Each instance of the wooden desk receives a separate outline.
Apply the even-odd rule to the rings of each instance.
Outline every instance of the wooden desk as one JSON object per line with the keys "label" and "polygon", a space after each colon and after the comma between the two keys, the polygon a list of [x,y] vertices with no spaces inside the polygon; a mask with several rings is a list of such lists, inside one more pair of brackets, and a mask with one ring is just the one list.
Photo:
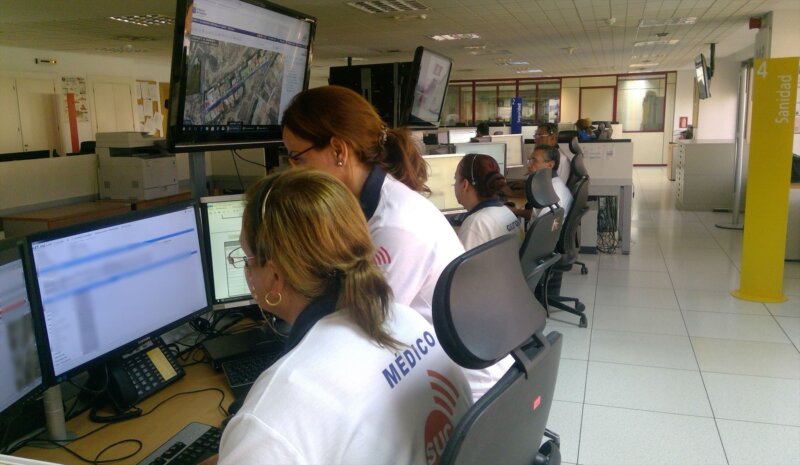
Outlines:
{"label": "wooden desk", "polygon": [[191,200],[193,195],[188,191],[184,191],[176,194],[145,200],[103,200],[106,202],[124,203],[130,205],[130,209],[136,211],[179,202]]}
{"label": "wooden desk", "polygon": [[[219,426],[224,416],[218,408],[221,397],[220,393],[215,391],[204,392],[182,395],[166,402],[149,415],[109,426],[86,438],[70,443],[67,447],[88,459],[94,459],[98,452],[110,445],[124,439],[137,439],[143,442],[141,452],[126,460],[113,463],[121,465],[136,464],[189,423],[194,421]],[[226,394],[222,406],[227,407],[234,399],[222,373],[214,372],[208,364],[204,363],[186,367],[186,375],[180,380],[142,402],[138,406],[146,413],[159,403],[172,396],[179,393],[209,388],[219,388]],[[25,446],[13,455],[71,465],[84,463],[62,449],[44,449]],[[86,412],[67,422],[67,430],[79,436],[102,426],[90,421]],[[134,445],[125,444],[115,447],[100,458],[107,459],[126,455],[136,449]]]}
{"label": "wooden desk", "polygon": [[85,202],[12,215],[1,218],[6,237],[19,236],[48,229],[61,227],[118,215],[130,211],[130,203],[124,203],[105,201],[97,201],[95,202]]}

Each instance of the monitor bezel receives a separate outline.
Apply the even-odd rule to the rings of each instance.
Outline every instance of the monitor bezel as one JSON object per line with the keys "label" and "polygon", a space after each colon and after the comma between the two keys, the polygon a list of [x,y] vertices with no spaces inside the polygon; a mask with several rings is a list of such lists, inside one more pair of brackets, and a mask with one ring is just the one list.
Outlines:
{"label": "monitor bezel", "polygon": [[519,138],[520,142],[520,164],[510,164],[508,160],[508,144],[506,144],[506,172],[511,168],[517,168],[525,166],[525,145],[524,140],[521,134],[505,134],[501,135],[496,135],[490,136],[490,142],[504,142],[513,138]]}
{"label": "monitor bezel", "polygon": [[[481,146],[490,145],[500,145],[504,146],[503,155],[503,169],[501,174],[505,177],[507,174],[508,169],[507,164],[507,152],[508,144],[501,142],[494,142],[489,141],[485,142],[479,142],[459,143],[453,144],[456,153],[461,153],[455,146],[459,146],[480,148]],[[492,155],[482,152],[478,149],[463,152],[467,155],[472,153],[485,155],[489,156],[493,158]]]}
{"label": "monitor bezel", "polygon": [[[415,51],[410,76],[405,87],[405,94],[400,120],[400,125],[410,128],[421,129],[434,129],[440,127],[441,116],[446,100],[450,77],[453,67],[453,59],[420,45]],[[426,54],[430,54],[447,61],[449,64],[447,71],[445,90],[438,112],[439,117],[435,122],[422,120],[411,113],[416,87],[419,80],[422,69],[422,59]]]}
{"label": "monitor bezel", "polygon": [[[42,334],[40,351],[42,363],[41,369],[47,372],[47,384],[53,385],[67,380],[71,377],[90,368],[107,362],[128,352],[149,338],[163,334],[210,310],[210,299],[208,289],[207,261],[202,243],[202,226],[197,202],[191,201],[177,202],[144,210],[139,210],[112,217],[60,228],[38,232],[29,236],[25,244],[25,252],[29,258],[31,283],[35,305],[32,304],[35,319],[38,319]],[[45,322],[44,309],[42,304],[33,251],[34,243],[53,240],[73,235],[184,210],[189,207],[193,208],[205,290],[206,305],[175,321],[121,344],[117,347],[88,361],[84,362],[56,375],[50,347],[50,341]]]}
{"label": "monitor bezel", "polygon": [[213,310],[226,310],[236,308],[244,307],[257,304],[250,294],[246,297],[231,297],[224,299],[217,299],[215,293],[214,280],[211,250],[211,242],[207,206],[210,203],[243,200],[245,199],[244,194],[233,194],[231,195],[211,196],[201,197],[199,201],[203,230],[202,234],[203,238],[203,247],[208,260],[207,273],[209,299]]}
{"label": "monitor bezel", "polygon": [[[0,255],[9,250],[16,249],[16,255],[22,263],[23,274],[26,286],[26,292],[30,309],[32,328],[37,348],[37,358],[40,369],[40,380],[38,384],[3,408],[0,409],[0,416],[16,409],[32,400],[42,395],[45,389],[50,386],[45,368],[44,352],[42,340],[42,326],[39,322],[37,312],[34,307],[33,291],[31,287],[30,263],[27,256],[24,240],[12,238],[0,240]],[[0,443],[0,448],[6,444]]]}
{"label": "monitor bezel", "polygon": [[[262,147],[268,144],[281,141],[281,127],[280,122],[263,131],[245,132],[220,132],[213,136],[207,133],[190,136],[183,130],[182,119],[184,112],[186,84],[186,52],[183,45],[185,23],[188,9],[192,6],[195,0],[177,0],[170,75],[169,113],[168,118],[166,143],[169,150],[175,153]],[[317,18],[264,0],[235,0],[279,13],[310,24],[307,60],[302,90],[308,90]]]}
{"label": "monitor bezel", "polygon": [[[710,88],[708,66],[704,55],[701,52],[695,59],[695,81],[697,86],[699,99],[706,99],[711,98],[711,93]],[[698,78],[699,73],[702,73],[703,84],[701,85]]]}

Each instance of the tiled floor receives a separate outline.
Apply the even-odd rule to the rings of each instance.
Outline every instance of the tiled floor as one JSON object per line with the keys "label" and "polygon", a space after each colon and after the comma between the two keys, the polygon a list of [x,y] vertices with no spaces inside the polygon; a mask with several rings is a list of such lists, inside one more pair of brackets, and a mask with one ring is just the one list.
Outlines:
{"label": "tiled floor", "polygon": [[583,255],[590,272],[585,276],[574,270],[564,276],[563,294],[580,297],[587,307],[589,328],[577,328],[575,316],[554,312],[547,328],[562,332],[564,339],[560,372],[548,427],[561,434],[563,463],[587,465],[693,465],[800,465],[800,262],[786,263],[784,289],[791,299],[778,305],[739,301],[729,294],[739,283],[742,232],[716,228],[713,224],[731,222],[730,213],[676,211],[671,183],[666,179],[663,168],[637,168],[634,172],[635,191],[631,255]]}

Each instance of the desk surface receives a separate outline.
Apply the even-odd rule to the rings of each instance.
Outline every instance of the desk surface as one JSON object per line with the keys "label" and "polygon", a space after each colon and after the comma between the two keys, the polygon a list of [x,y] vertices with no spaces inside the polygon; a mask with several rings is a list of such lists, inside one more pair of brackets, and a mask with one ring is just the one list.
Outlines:
{"label": "desk surface", "polygon": [[[211,388],[218,388],[226,394],[222,404],[226,408],[234,399],[222,373],[214,372],[209,364],[203,363],[186,367],[186,375],[180,380],[142,402],[139,406],[144,412],[148,412],[161,402],[179,393],[187,393],[165,402],[149,415],[109,426],[86,438],[75,441],[66,447],[91,460],[103,449],[116,442],[126,439],[137,439],[143,443],[141,451],[131,458],[113,463],[121,465],[136,464],[189,423],[194,421],[219,426],[225,415],[217,408],[223,396],[217,391],[188,392]],[[30,447],[24,447],[13,454],[18,456],[72,465],[85,463],[61,449],[45,449]],[[90,421],[86,412],[67,422],[67,430],[79,437],[101,426]],[[136,446],[127,443],[113,448],[100,458],[106,460],[126,455],[134,451]]]}

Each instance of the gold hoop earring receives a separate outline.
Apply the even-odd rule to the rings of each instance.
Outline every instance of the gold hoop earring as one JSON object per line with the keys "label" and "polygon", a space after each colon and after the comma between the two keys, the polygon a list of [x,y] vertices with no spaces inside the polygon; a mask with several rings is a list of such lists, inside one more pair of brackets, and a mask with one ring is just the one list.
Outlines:
{"label": "gold hoop earring", "polygon": [[274,302],[270,301],[269,297],[269,293],[265,296],[264,300],[267,304],[268,305],[274,307],[280,304],[282,300],[282,295],[279,293],[277,293],[278,296],[277,301]]}

